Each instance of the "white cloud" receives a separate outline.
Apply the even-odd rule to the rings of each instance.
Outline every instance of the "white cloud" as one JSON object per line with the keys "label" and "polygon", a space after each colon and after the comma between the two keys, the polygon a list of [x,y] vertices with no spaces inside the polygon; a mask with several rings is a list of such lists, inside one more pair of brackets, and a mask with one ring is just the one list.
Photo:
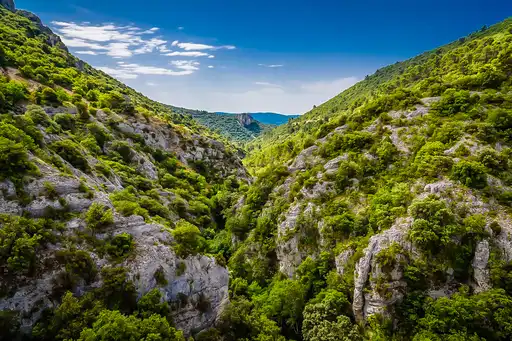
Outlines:
{"label": "white cloud", "polygon": [[285,65],[279,64],[258,64],[259,66],[271,68],[277,68],[282,67]]}
{"label": "white cloud", "polygon": [[236,47],[232,45],[216,46],[203,44],[193,43],[181,43],[178,41],[174,41],[171,46],[178,46],[178,47],[183,49],[186,51],[209,50],[213,50],[226,49],[231,50],[236,49]]}
{"label": "white cloud", "polygon": [[271,87],[280,87],[280,85],[272,83],[266,82],[254,82],[255,85],[257,85]]}
{"label": "white cloud", "polygon": [[158,86],[157,85],[157,84],[152,82],[146,82],[146,85],[152,87]]}
{"label": "white cloud", "polygon": [[163,53],[171,52],[164,45],[168,42],[160,38],[144,39],[141,35],[154,34],[160,29],[155,27],[145,31],[133,26],[117,26],[113,24],[93,25],[87,22],[79,24],[71,22],[62,22],[54,21],[55,30],[61,37],[63,41],[68,47],[77,48],[86,48],[90,50],[106,50],[106,54],[114,58],[128,58],[135,54],[144,54],[151,53],[157,50]]}
{"label": "white cloud", "polygon": [[141,34],[153,34],[159,30],[159,28],[158,27],[154,27],[150,29],[145,31],[141,32]]}
{"label": "white cloud", "polygon": [[115,69],[108,67],[96,67],[96,69],[100,70],[113,77],[120,79],[135,79],[139,76],[137,74],[131,73],[125,70],[119,69]]}
{"label": "white cloud", "polygon": [[178,76],[189,75],[193,73],[197,68],[193,69],[194,65],[190,65],[190,67],[186,66],[183,63],[182,67],[177,67],[184,71],[178,71],[159,67],[149,66],[144,66],[137,64],[132,64],[124,64],[120,65],[121,68],[129,72],[134,74],[153,75]]}
{"label": "white cloud", "polygon": [[208,66],[209,69],[213,69],[215,67],[212,65],[208,65]]}
{"label": "white cloud", "polygon": [[130,45],[129,43],[110,43],[108,46],[108,50],[107,55],[117,58],[131,57],[134,53],[129,49]]}
{"label": "white cloud", "polygon": [[64,22],[52,21],[53,25],[57,26],[57,32],[66,37],[87,40],[98,42],[121,41],[128,41],[132,39],[134,33],[126,32],[121,32],[121,28],[127,31],[128,28],[132,28],[136,32],[138,28],[133,27],[123,28],[111,24],[95,26],[87,24],[76,24],[72,22]]}
{"label": "white cloud", "polygon": [[173,56],[192,57],[198,57],[209,56],[209,54],[203,52],[195,51],[176,51],[174,52],[173,52],[165,54],[167,56]]}
{"label": "white cloud", "polygon": [[88,48],[96,50],[108,50],[108,48],[99,44],[95,43],[87,42],[81,39],[61,37],[64,44],[69,47],[86,48]]}
{"label": "white cloud", "polygon": [[74,53],[78,54],[87,55],[98,55],[98,53],[93,51],[77,51]]}
{"label": "white cloud", "polygon": [[166,50],[165,45],[168,41],[157,38],[153,38],[148,41],[144,41],[142,46],[134,51],[135,54],[141,54],[150,53],[156,50],[162,51],[162,48]]}
{"label": "white cloud", "polygon": [[174,66],[178,69],[193,71],[199,70],[198,65],[199,67],[200,63],[195,61],[179,60],[175,60],[177,61],[171,61],[170,64]]}
{"label": "white cloud", "polygon": [[215,58],[215,56],[213,55],[209,55],[208,58],[211,59]]}

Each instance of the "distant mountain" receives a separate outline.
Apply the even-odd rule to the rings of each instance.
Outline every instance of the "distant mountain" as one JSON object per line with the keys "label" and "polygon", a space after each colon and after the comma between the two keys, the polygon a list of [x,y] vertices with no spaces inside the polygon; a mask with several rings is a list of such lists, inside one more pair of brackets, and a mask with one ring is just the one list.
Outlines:
{"label": "distant mountain", "polygon": [[[257,121],[258,121],[264,124],[276,125],[278,126],[287,123],[290,119],[299,117],[299,115],[285,115],[276,113],[266,112],[259,112],[257,113],[249,113],[250,116]],[[218,112],[218,114],[229,114],[231,113]]]}
{"label": "distant mountain", "polygon": [[276,127],[278,125],[263,123],[257,120],[250,114],[239,114],[217,113],[176,107],[168,105],[169,108],[175,113],[185,115],[189,115],[199,123],[220,134],[234,142],[243,143],[250,141],[266,131],[268,131]]}

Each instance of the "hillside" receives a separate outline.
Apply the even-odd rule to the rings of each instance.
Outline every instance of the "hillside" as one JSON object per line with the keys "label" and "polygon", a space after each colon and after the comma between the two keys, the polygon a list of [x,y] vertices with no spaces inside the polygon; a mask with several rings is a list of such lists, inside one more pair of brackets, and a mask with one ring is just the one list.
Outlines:
{"label": "hillside", "polygon": [[184,336],[211,326],[221,313],[228,300],[228,273],[222,253],[224,220],[222,211],[231,205],[232,193],[249,179],[234,147],[218,140],[220,136],[198,124],[192,119],[148,98],[72,56],[60,40],[32,12],[15,11],[13,1],[2,1],[0,8],[0,276],[0,340],[63,340],[100,340],[101,330],[125,326],[108,332],[124,340],[184,340]]}
{"label": "hillside", "polygon": [[173,112],[192,117],[196,121],[230,141],[238,145],[242,145],[254,139],[263,133],[271,130],[276,126],[271,124],[265,124],[255,119],[250,114],[237,114],[215,113],[205,111],[189,109],[171,106],[168,106]]}
{"label": "hillside", "polygon": [[411,59],[384,68],[312,111],[263,135],[249,144],[249,153],[244,162],[257,177],[228,215],[226,226],[237,241],[229,260],[231,305],[229,323],[217,325],[217,331],[231,341],[251,335],[251,340],[259,340],[258,331],[266,327],[273,340],[509,340],[512,330],[512,132],[512,19],[503,22]]}
{"label": "hillside", "polygon": [[[291,341],[401,341],[510,340],[512,329],[512,18],[409,60],[385,67],[312,111],[253,138],[264,129],[249,115],[220,115],[174,107],[155,102],[71,55],[60,39],[32,13],[16,10],[12,0],[0,0],[0,326],[0,340]],[[241,162],[237,148],[225,137],[247,142],[248,156]]]}

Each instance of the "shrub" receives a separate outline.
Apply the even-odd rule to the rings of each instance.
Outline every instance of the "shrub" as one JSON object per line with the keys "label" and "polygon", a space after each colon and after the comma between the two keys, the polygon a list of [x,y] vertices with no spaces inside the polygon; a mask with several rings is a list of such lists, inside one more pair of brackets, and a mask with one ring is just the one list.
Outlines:
{"label": "shrub", "polygon": [[75,167],[83,171],[88,172],[90,167],[86,158],[82,152],[82,148],[78,144],[73,141],[68,139],[52,143],[50,147],[60,156],[65,160]]}
{"label": "shrub", "polygon": [[486,178],[486,169],[482,164],[478,162],[463,160],[453,166],[452,173],[452,179],[456,180],[469,187],[478,188],[483,188],[487,185]]}
{"label": "shrub", "polygon": [[55,242],[57,238],[55,232],[61,230],[62,226],[48,219],[32,219],[2,214],[0,216],[0,266],[9,272],[26,272],[31,273],[35,268],[37,260],[36,255],[43,245],[49,242]]}
{"label": "shrub", "polygon": [[129,255],[133,250],[135,246],[134,240],[132,235],[124,232],[119,234],[118,234],[113,237],[107,241],[106,248],[107,253],[111,256],[117,258],[123,258]]}
{"label": "shrub", "polygon": [[101,204],[97,202],[94,202],[89,209],[86,214],[85,218],[88,228],[95,230],[99,230],[107,227],[113,223],[113,214],[112,210]]}
{"label": "shrub", "polygon": [[106,141],[110,140],[111,137],[105,129],[104,129],[99,125],[96,123],[91,123],[87,125],[87,128],[92,135],[93,135],[97,142],[101,149],[104,145]]}
{"label": "shrub", "polygon": [[53,200],[57,198],[58,196],[58,194],[54,186],[51,182],[46,181],[42,184],[45,189],[46,194],[49,198]]}
{"label": "shrub", "polygon": [[74,285],[78,282],[77,278],[83,278],[87,283],[91,283],[95,279],[97,274],[97,270],[96,265],[90,256],[88,252],[81,250],[62,250],[57,252],[57,259],[65,265],[66,270]]}
{"label": "shrub", "polygon": [[182,219],[177,223],[175,228],[172,232],[175,242],[175,250],[178,255],[183,258],[189,255],[193,255],[201,251],[204,245],[204,240],[198,227]]}
{"label": "shrub", "polygon": [[451,116],[456,114],[460,112],[467,112],[471,107],[474,101],[469,92],[463,90],[457,91],[454,89],[447,89],[442,97],[440,101],[436,102],[431,105],[431,111],[436,114],[440,116]]}
{"label": "shrub", "polygon": [[68,113],[58,113],[54,115],[54,120],[63,130],[67,130],[72,131],[75,129],[75,120],[74,116]]}
{"label": "shrub", "polygon": [[0,178],[19,178],[25,174],[37,172],[37,167],[33,163],[29,161],[27,148],[21,143],[16,143],[4,137],[0,136]]}
{"label": "shrub", "polygon": [[29,105],[24,115],[31,119],[34,123],[39,125],[48,126],[50,122],[50,118],[46,112],[39,106],[35,105]]}

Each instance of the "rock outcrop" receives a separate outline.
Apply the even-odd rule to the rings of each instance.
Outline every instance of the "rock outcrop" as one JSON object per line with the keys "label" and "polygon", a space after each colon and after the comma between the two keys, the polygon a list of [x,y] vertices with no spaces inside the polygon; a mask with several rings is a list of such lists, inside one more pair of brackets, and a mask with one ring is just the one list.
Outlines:
{"label": "rock outcrop", "polygon": [[381,233],[370,238],[368,246],[364,251],[364,255],[357,261],[354,276],[354,290],[353,309],[354,315],[358,321],[362,321],[370,315],[378,313],[387,316],[389,313],[389,308],[402,299],[405,292],[406,284],[403,278],[403,270],[399,260],[404,255],[400,254],[396,255],[396,263],[389,273],[385,273],[375,257],[383,250],[395,243],[399,245],[402,249],[412,252],[412,244],[407,241],[406,235],[411,223],[411,219],[399,219],[391,228]]}
{"label": "rock outcrop", "polygon": [[245,127],[247,127],[256,121],[253,119],[251,115],[244,113],[241,114],[236,114],[236,118],[241,125]]}
{"label": "rock outcrop", "polygon": [[0,5],[4,6],[7,9],[12,12],[15,12],[15,5],[14,0],[0,0]]}

